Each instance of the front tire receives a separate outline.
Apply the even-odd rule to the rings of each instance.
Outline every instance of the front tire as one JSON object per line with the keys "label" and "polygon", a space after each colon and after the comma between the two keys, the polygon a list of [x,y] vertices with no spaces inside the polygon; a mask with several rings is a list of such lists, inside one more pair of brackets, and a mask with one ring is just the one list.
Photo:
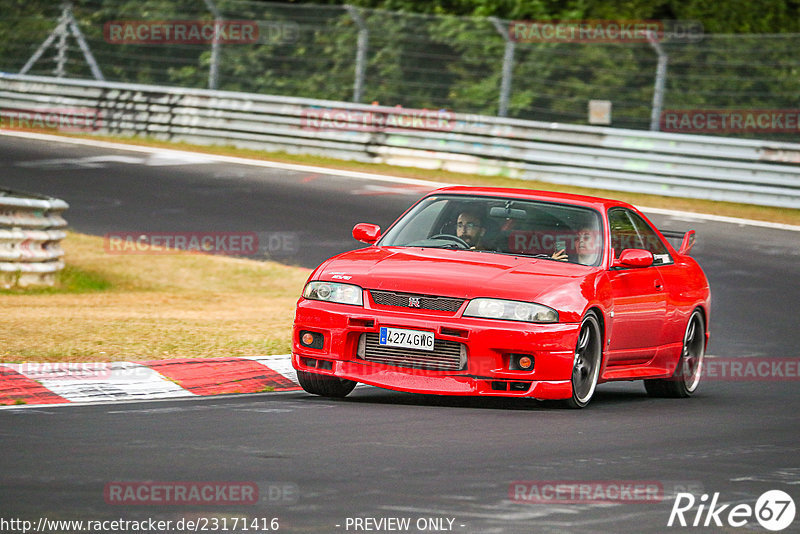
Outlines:
{"label": "front tire", "polygon": [[297,375],[298,381],[301,387],[307,392],[316,395],[327,397],[342,398],[347,396],[354,388],[358,383],[347,379],[342,379],[334,376],[324,375],[298,370]]}
{"label": "front tire", "polygon": [[690,397],[696,390],[699,384],[702,372],[702,366],[705,350],[705,323],[701,311],[696,309],[689,319],[684,337],[681,355],[672,377],[668,379],[652,379],[644,381],[645,388],[649,396],[658,397],[681,398]]}
{"label": "front tire", "polygon": [[576,346],[571,382],[572,388],[572,397],[566,400],[566,405],[571,408],[583,408],[588,405],[594,394],[598,382],[600,369],[602,362],[602,332],[596,315],[591,311],[582,321]]}

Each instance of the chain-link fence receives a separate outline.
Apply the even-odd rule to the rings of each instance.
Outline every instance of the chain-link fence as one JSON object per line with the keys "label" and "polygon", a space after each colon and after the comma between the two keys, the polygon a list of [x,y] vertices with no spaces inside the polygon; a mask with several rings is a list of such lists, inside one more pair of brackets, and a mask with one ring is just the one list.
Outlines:
{"label": "chain-link fence", "polygon": [[[546,33],[547,26],[524,23],[521,33],[514,22],[494,19],[420,15],[338,6],[223,0],[75,0],[65,5],[43,0],[31,0],[10,5],[0,18],[0,71],[77,78],[102,78],[113,81],[216,89],[431,109],[580,124],[589,123],[588,102],[596,100],[611,102],[611,126],[650,130],[654,111],[686,110],[703,113],[713,110],[779,110],[786,115],[766,128],[740,128],[734,135],[797,141],[800,130],[790,115],[800,108],[800,60],[797,56],[800,35],[703,35],[697,23],[688,23],[692,35],[683,36],[669,23],[653,34],[624,35],[607,33],[614,21],[601,23],[606,33],[575,39]],[[722,128],[705,133],[731,133]]]}

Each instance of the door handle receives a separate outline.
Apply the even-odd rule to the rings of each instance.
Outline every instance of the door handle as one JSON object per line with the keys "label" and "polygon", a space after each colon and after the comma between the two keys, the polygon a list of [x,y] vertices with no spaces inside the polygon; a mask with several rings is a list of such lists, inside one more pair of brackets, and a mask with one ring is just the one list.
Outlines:
{"label": "door handle", "polygon": [[655,280],[654,282],[654,286],[656,290],[660,290],[659,291],[663,289],[663,285],[661,280]]}

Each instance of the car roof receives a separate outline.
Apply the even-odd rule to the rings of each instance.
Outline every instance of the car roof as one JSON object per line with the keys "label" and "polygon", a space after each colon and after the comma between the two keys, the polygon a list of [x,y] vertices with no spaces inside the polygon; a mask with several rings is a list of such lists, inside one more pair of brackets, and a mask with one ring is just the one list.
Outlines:
{"label": "car roof", "polygon": [[429,195],[448,194],[468,195],[516,198],[528,200],[535,200],[564,203],[573,205],[589,207],[605,212],[608,208],[621,206],[633,208],[633,206],[625,202],[605,198],[549,191],[516,188],[461,186],[449,186],[432,191]]}

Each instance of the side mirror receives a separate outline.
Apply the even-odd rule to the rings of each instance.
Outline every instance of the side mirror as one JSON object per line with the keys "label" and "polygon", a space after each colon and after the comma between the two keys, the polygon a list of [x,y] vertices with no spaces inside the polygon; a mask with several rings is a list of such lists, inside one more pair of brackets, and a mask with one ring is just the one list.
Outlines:
{"label": "side mirror", "polygon": [[694,230],[690,230],[684,234],[682,242],[678,251],[682,255],[687,255],[696,242],[696,234]]}
{"label": "side mirror", "polygon": [[654,259],[652,252],[641,249],[624,249],[619,258],[614,261],[613,267],[647,267],[653,265]]}
{"label": "side mirror", "polygon": [[358,241],[373,245],[381,236],[381,229],[378,225],[367,223],[359,223],[354,226],[352,233],[353,237]]}

